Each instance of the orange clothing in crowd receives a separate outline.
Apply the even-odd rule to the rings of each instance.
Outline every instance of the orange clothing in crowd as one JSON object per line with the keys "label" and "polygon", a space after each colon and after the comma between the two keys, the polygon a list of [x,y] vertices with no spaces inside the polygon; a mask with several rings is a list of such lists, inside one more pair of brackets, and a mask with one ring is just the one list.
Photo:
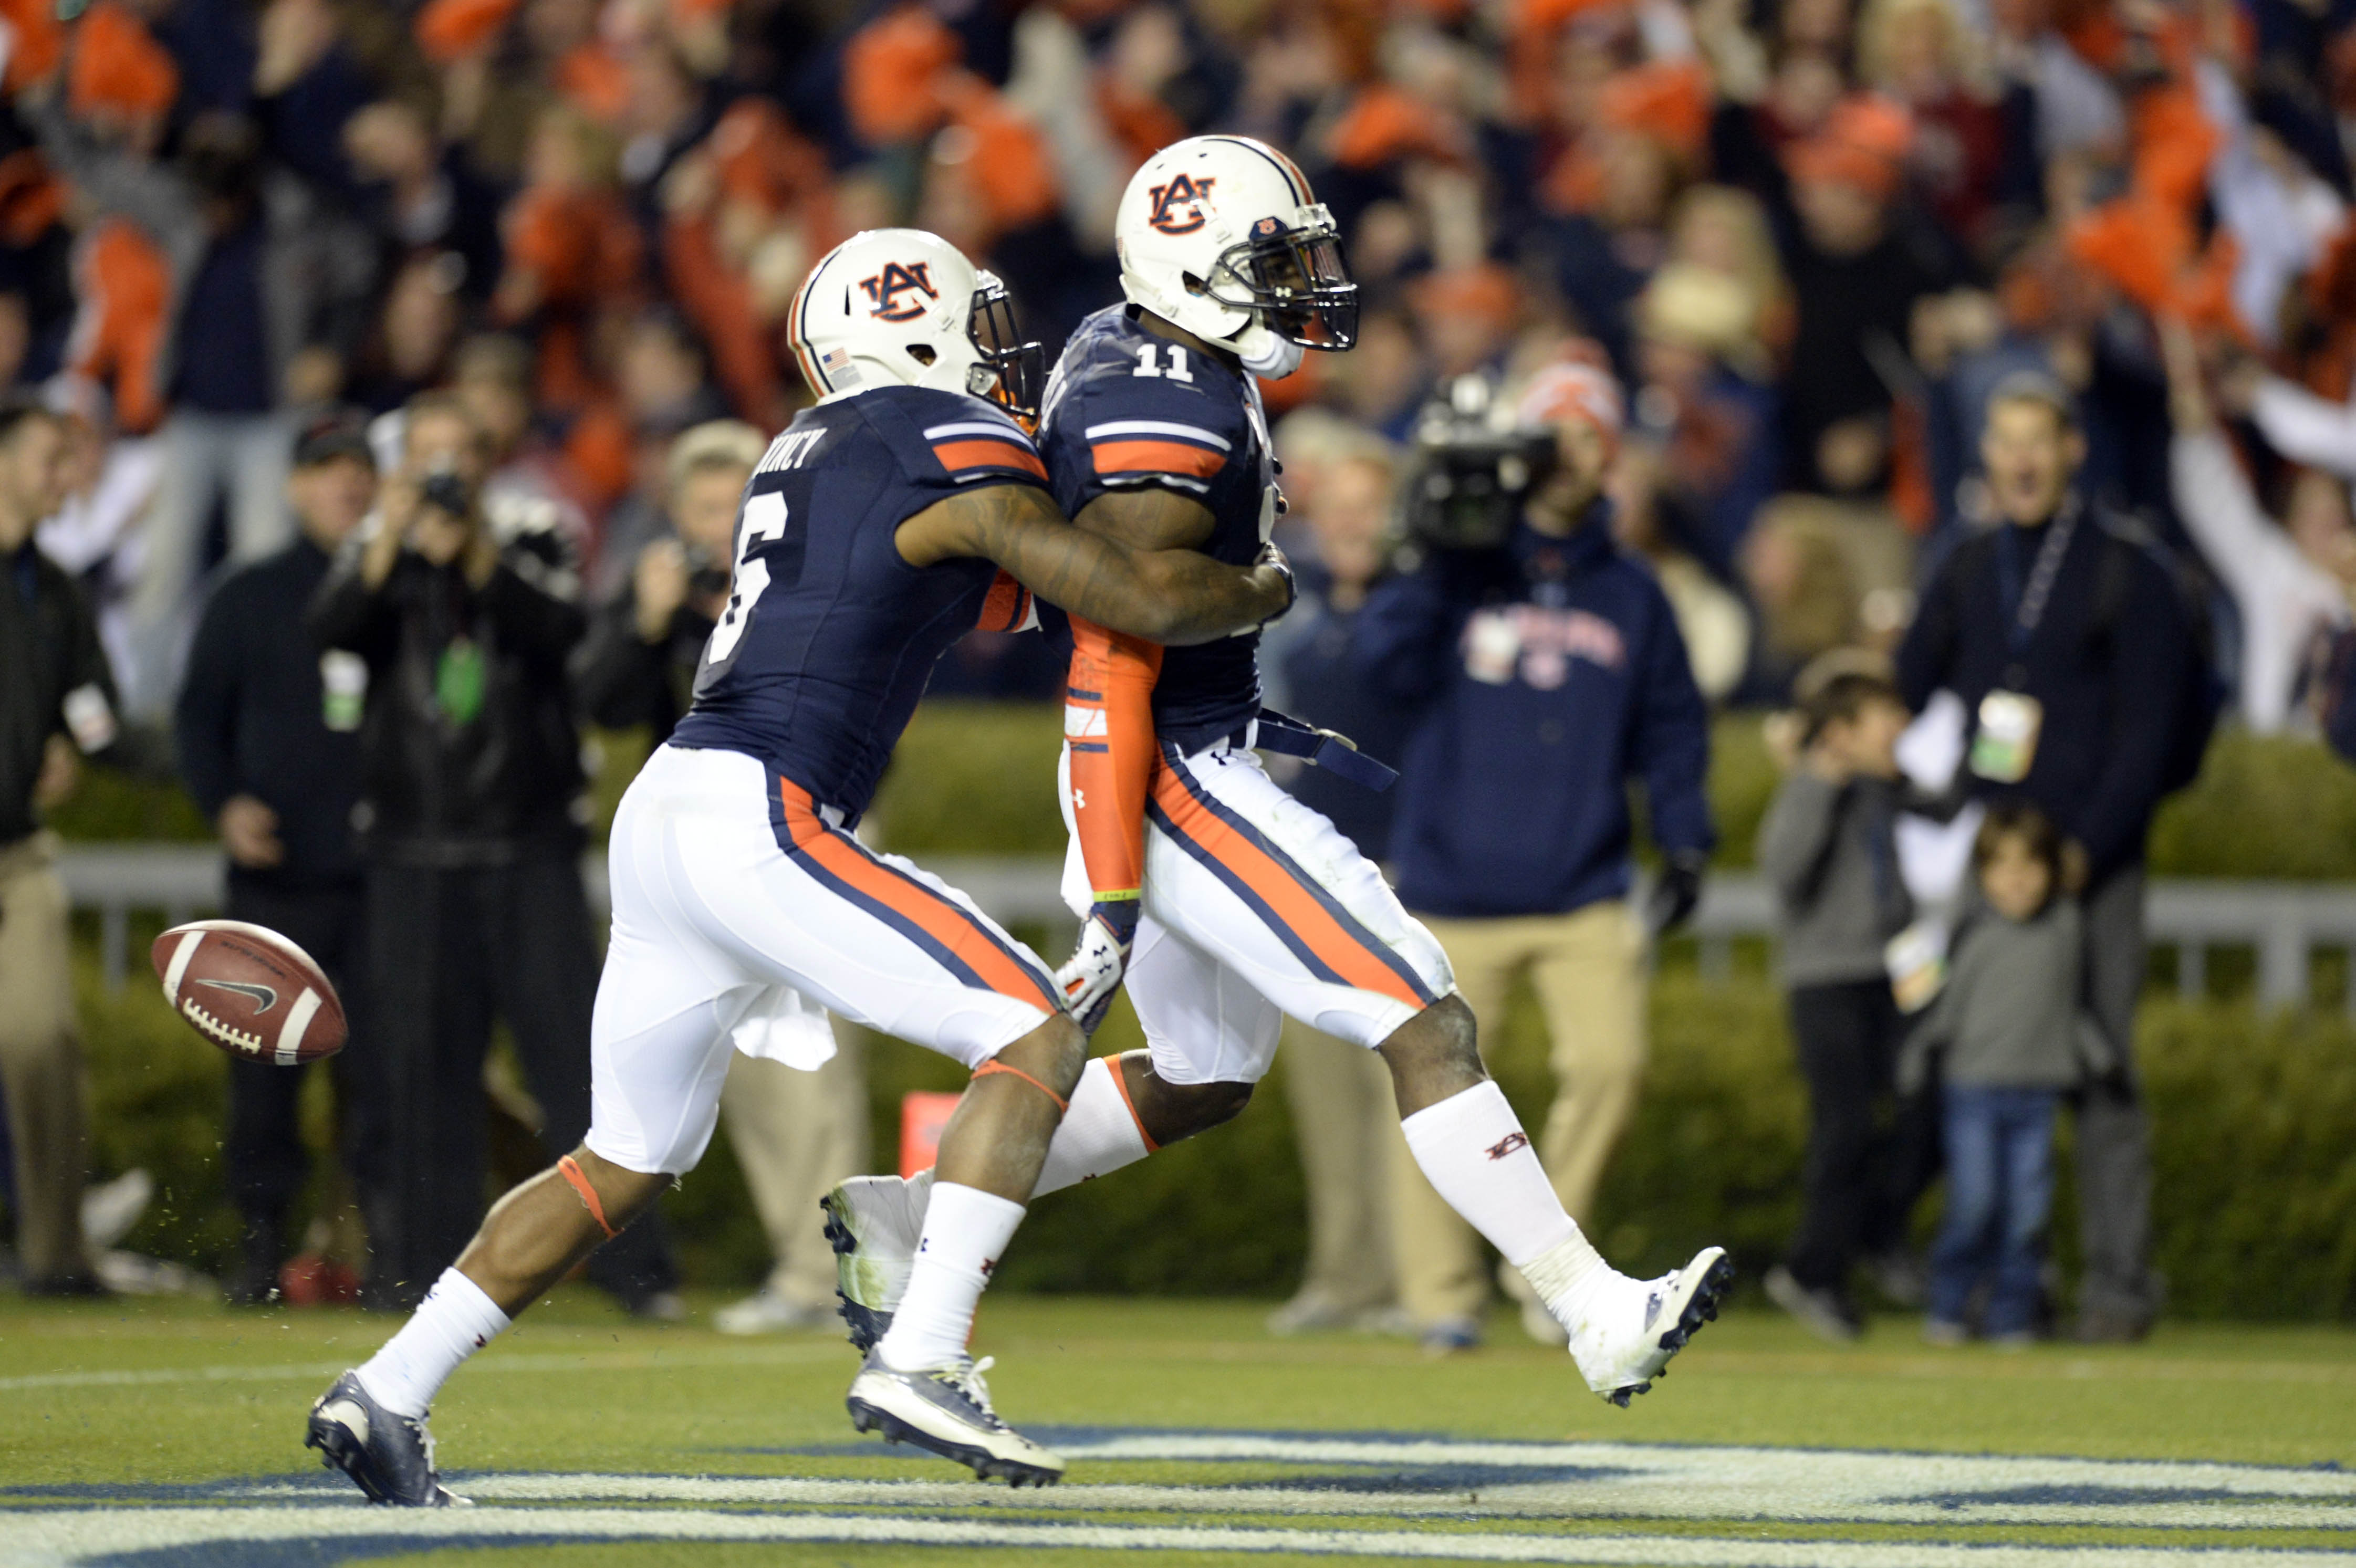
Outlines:
{"label": "orange clothing in crowd", "polygon": [[135,15],[118,0],[100,0],[83,16],[75,29],[68,85],[68,103],[78,115],[108,111],[140,115],[166,113],[178,96],[178,74],[170,55],[156,42]]}
{"label": "orange clothing in crowd", "polygon": [[882,146],[909,141],[936,128],[948,114],[941,79],[956,67],[963,53],[957,37],[929,12],[918,5],[904,5],[866,25],[846,46],[843,62],[843,100],[853,131],[870,145]]}
{"label": "orange clothing in crowd", "polygon": [[0,0],[0,23],[6,27],[10,44],[4,76],[0,76],[0,88],[12,94],[29,85],[47,80],[62,63],[66,32],[57,17],[54,0]]}
{"label": "orange clothing in crowd", "polygon": [[72,268],[78,307],[66,354],[67,369],[110,389],[118,427],[127,434],[146,434],[161,423],[166,409],[160,370],[169,323],[172,281],[168,260],[140,229],[126,219],[109,217],[88,229],[74,248]]}
{"label": "orange clothing in crowd", "polygon": [[594,399],[600,388],[589,364],[586,325],[600,305],[627,302],[637,293],[643,246],[640,232],[619,197],[609,190],[532,187],[517,195],[504,218],[508,272],[494,300],[496,313],[509,325],[535,315],[541,319],[538,393],[544,401],[562,407],[578,406]]}
{"label": "orange clothing in crowd", "polygon": [[431,63],[443,67],[491,48],[520,5],[519,0],[430,0],[417,14],[412,30],[422,50]]}

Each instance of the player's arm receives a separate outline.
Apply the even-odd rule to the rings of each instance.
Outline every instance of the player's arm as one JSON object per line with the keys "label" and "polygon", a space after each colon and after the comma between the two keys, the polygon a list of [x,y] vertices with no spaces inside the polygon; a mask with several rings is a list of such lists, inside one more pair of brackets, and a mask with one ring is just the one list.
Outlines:
{"label": "player's arm", "polygon": [[[1160,645],[1075,618],[1074,646],[1066,693],[1066,733],[1073,822],[1092,891],[1092,905],[1074,953],[1057,974],[1075,1018],[1092,1034],[1121,982],[1141,911],[1145,804],[1151,784],[1156,745],[1151,699],[1162,658]],[[1146,551],[1195,549],[1211,538],[1215,517],[1199,500],[1151,484],[1106,490],[1082,507],[1074,523],[1083,530]]]}
{"label": "player's arm", "polygon": [[1143,549],[1070,525],[1044,491],[1025,484],[979,486],[948,497],[901,523],[894,540],[902,559],[917,567],[960,556],[991,560],[1039,597],[1100,625],[1168,645],[1207,642],[1250,629],[1282,613],[1292,603],[1292,577],[1280,554],[1270,549],[1250,569],[1224,566],[1192,549]]}
{"label": "player's arm", "polygon": [[1072,816],[1092,891],[1092,905],[1074,954],[1057,974],[1070,1011],[1091,1034],[1119,986],[1142,907],[1145,800],[1151,785],[1156,742],[1151,700],[1163,655],[1160,645],[1076,618],[1065,709]]}

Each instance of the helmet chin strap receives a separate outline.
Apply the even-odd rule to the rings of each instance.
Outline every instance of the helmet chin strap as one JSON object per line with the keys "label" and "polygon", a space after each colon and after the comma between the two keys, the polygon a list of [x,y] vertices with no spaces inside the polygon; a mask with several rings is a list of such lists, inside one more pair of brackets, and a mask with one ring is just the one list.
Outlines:
{"label": "helmet chin strap", "polygon": [[1243,367],[1257,375],[1269,379],[1283,379],[1298,370],[1306,355],[1303,347],[1254,322],[1231,337]]}

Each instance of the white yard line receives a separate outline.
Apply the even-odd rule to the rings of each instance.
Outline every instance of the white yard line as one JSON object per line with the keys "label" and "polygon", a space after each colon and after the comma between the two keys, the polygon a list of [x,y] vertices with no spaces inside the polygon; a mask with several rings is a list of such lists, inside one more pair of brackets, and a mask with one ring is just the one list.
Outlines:
{"label": "white yard line", "polygon": [[[1322,1489],[1314,1487],[1223,1488],[1121,1484],[1070,1484],[1036,1492],[965,1483],[607,1474],[542,1475],[506,1474],[452,1477],[452,1487],[480,1500],[503,1503],[613,1501],[901,1509],[1003,1508],[1061,1512],[1175,1512],[1191,1514],[1350,1516],[1807,1520],[1901,1524],[2195,1528],[2215,1530],[2304,1529],[2356,1531],[2356,1509],[2325,1501],[2140,1500],[2122,1503],[1945,1500],[1969,1493],[1942,1492],[1940,1501],[1911,1499],[1853,1485],[1839,1496],[1820,1486],[1803,1495],[1718,1478],[1705,1486],[1660,1477],[1652,1484],[1590,1478],[1479,1487],[1469,1491]],[[241,1494],[258,1498],[318,1494],[295,1488],[257,1488]]]}

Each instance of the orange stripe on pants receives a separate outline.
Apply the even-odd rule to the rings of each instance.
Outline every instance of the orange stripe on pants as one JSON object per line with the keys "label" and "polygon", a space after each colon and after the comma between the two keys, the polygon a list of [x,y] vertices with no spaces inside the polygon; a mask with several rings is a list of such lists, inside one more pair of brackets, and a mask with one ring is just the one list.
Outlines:
{"label": "orange stripe on pants", "polygon": [[1164,763],[1157,766],[1153,797],[1173,824],[1244,884],[1325,966],[1353,987],[1386,996],[1420,1009],[1427,1000],[1353,934],[1280,862],[1197,800],[1174,768]]}
{"label": "orange stripe on pants", "polygon": [[1060,1005],[1037,978],[1012,958],[969,913],[951,901],[876,862],[848,837],[834,831],[819,816],[808,793],[781,776],[777,782],[792,846],[838,880],[908,921],[953,955],[995,993],[1053,1011]]}

